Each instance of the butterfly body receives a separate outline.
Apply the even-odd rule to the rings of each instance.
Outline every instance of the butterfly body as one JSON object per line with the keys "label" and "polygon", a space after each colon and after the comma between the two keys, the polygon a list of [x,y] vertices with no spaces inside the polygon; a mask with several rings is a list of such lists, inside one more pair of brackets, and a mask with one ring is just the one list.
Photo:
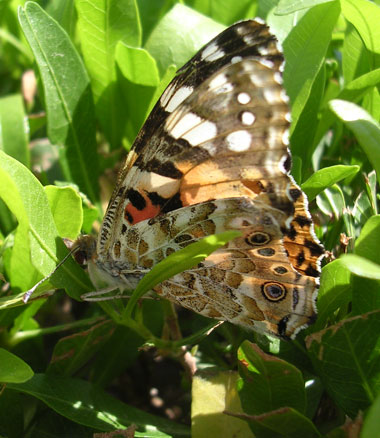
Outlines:
{"label": "butterfly body", "polygon": [[287,132],[289,124],[287,98],[283,90],[281,75],[283,58],[274,38],[264,24],[251,20],[235,24],[216,37],[196,54],[178,73],[160,98],[139,134],[119,175],[118,182],[111,199],[96,243],[89,237],[81,242],[90,260],[90,274],[97,288],[101,283],[114,284],[120,288],[133,289],[145,273],[170,254],[206,236],[228,230],[238,230],[243,234],[213,253],[197,266],[159,284],[154,290],[160,295],[206,316],[226,320],[259,331],[292,338],[299,330],[315,319],[315,299],[318,288],[319,266],[323,248],[315,237],[306,198],[289,174],[291,160],[287,145]]}

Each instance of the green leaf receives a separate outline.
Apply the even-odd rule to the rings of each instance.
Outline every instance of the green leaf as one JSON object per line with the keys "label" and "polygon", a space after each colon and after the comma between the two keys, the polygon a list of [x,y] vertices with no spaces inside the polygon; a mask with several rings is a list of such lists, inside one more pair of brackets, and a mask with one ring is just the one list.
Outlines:
{"label": "green leaf", "polygon": [[326,75],[325,69],[323,66],[319,71],[312,85],[309,96],[300,115],[297,123],[295,124],[291,134],[290,141],[292,153],[300,157],[305,168],[304,171],[311,172],[306,166],[310,167],[312,154],[316,143],[315,139],[319,121],[318,116],[324,91],[325,91]]}
{"label": "green leaf", "polygon": [[380,10],[379,6],[367,0],[341,0],[342,12],[347,21],[351,22],[355,27],[363,40],[368,50],[376,53],[380,53],[380,30],[379,26],[380,18]]}
{"label": "green leaf", "polygon": [[374,263],[370,261],[363,257],[358,256],[353,254],[345,254],[340,259],[342,264],[350,270],[354,274],[366,278],[371,279],[380,280],[380,265]]}
{"label": "green leaf", "polygon": [[[36,178],[22,164],[0,151],[0,178],[2,182],[0,186],[0,195],[9,208],[17,218],[19,225],[24,231],[25,251],[16,253],[18,257],[22,257],[13,269],[15,276],[24,276],[32,263],[38,271],[44,275],[51,273],[57,264],[67,253],[66,247],[58,235],[45,193],[43,188]],[[74,261],[69,259],[51,278],[51,282],[57,287],[65,287],[71,296],[78,297],[91,289],[90,283],[87,276],[83,271]],[[21,269],[16,272],[16,268]],[[28,287],[33,286],[29,283]]]}
{"label": "green leaf", "polygon": [[380,406],[380,395],[379,393],[373,404],[369,409],[364,419],[360,435],[360,438],[373,438],[377,436],[379,431]]}
{"label": "green leaf", "polygon": [[338,219],[342,215],[345,208],[345,201],[343,193],[341,189],[337,185],[333,185],[333,186],[324,190],[321,194],[317,196],[317,204],[320,209],[327,215],[331,215],[331,213]]}
{"label": "green leaf", "polygon": [[116,47],[115,58],[124,76],[130,81],[139,85],[152,86],[157,87],[160,81],[157,65],[155,60],[145,49],[130,47],[120,41],[119,42]]}
{"label": "green leaf", "polygon": [[379,182],[380,172],[380,124],[372,118],[364,109],[358,106],[353,103],[341,100],[332,100],[329,105],[331,109],[345,124],[354,134],[369,160],[375,169]]}
{"label": "green leaf", "polygon": [[344,82],[346,84],[352,81],[357,77],[369,72],[370,68],[369,64],[370,60],[369,52],[365,47],[364,43],[356,29],[351,23],[347,22],[343,43],[342,54],[342,67]]}
{"label": "green leaf", "polygon": [[91,80],[97,114],[105,134],[112,146],[119,147],[127,118],[127,114],[124,108],[121,89],[117,79],[115,64],[115,51],[117,43],[121,41],[130,46],[135,47],[141,45],[141,27],[136,0],[77,0],[75,4],[78,14],[78,28],[82,51]]}
{"label": "green leaf", "polygon": [[[306,397],[304,383],[301,372],[296,367],[285,361],[265,353],[256,345],[245,340],[241,345],[238,354],[240,379],[238,383],[238,389],[244,412],[250,415],[260,415],[284,407],[291,407],[304,414],[306,407]],[[255,428],[253,430],[256,435]]]}
{"label": "green leaf", "polygon": [[308,197],[309,201],[313,200],[318,194],[327,188],[340,181],[351,176],[355,175],[360,169],[360,167],[355,165],[353,166],[340,165],[336,165],[321,169],[316,172],[303,183],[301,187]]}
{"label": "green leaf", "polygon": [[323,63],[326,52],[331,40],[331,35],[339,15],[340,11],[339,2],[332,2],[321,4],[309,10],[302,18],[300,22],[296,25],[288,36],[283,45],[286,62],[284,74],[284,81],[285,87],[292,103],[292,129],[294,129],[310,95],[313,83]]}
{"label": "green leaf", "polygon": [[[351,254],[347,262],[346,255],[343,260],[354,274],[356,274],[352,281],[353,286],[352,311],[354,315],[365,313],[375,309],[380,309],[380,296],[379,292],[380,284],[379,278],[380,270],[380,257],[378,243],[380,240],[380,216],[376,215],[371,217],[364,225],[358,238],[355,245],[355,256]],[[351,257],[357,257],[361,260],[354,259]]]}
{"label": "green leaf", "polygon": [[144,431],[144,433],[138,433],[134,436],[153,437],[191,436],[188,428],[165,419],[160,418],[123,403],[112,397],[101,389],[85,381],[78,379],[61,377],[45,374],[36,374],[28,382],[21,384],[9,384],[7,388],[28,394],[42,401],[53,410],[72,421],[103,431],[111,431],[117,428],[124,428],[132,424],[137,425],[139,431]]}
{"label": "green leaf", "polygon": [[380,264],[380,257],[378,243],[380,240],[380,215],[375,215],[370,218],[366,223],[362,229],[361,233],[356,242],[355,247],[355,254],[360,256],[365,257],[372,262]]}
{"label": "green leaf", "polygon": [[314,334],[306,338],[306,344],[315,369],[322,380],[329,394],[337,404],[352,418],[356,416],[359,410],[364,410],[373,402],[380,389],[380,339],[378,335],[380,328],[380,311],[376,311],[344,320],[335,325]]}
{"label": "green leaf", "polygon": [[280,0],[276,8],[275,13],[278,15],[285,15],[290,14],[303,9],[310,8],[316,6],[320,4],[327,3],[331,2],[336,0]]}
{"label": "green leaf", "polygon": [[[223,30],[223,26],[191,9],[181,4],[176,4],[160,21],[151,34],[146,42],[145,47],[156,60],[161,74],[163,74],[172,63],[179,68],[186,63],[194,53],[210,40],[213,37]],[[173,41],[175,41],[175,50],[173,50]],[[181,23],[180,27],[177,23]]]}
{"label": "green leaf", "polygon": [[177,274],[193,267],[202,261],[213,252],[241,234],[239,231],[227,231],[225,232],[208,236],[172,254],[157,264],[142,278],[129,301],[124,313],[123,318],[130,318],[135,305],[142,296],[156,285],[172,277]]}
{"label": "green leaf", "polygon": [[194,376],[192,384],[192,404],[191,408],[192,424],[192,438],[200,438],[208,436],[212,430],[212,436],[244,438],[253,438],[254,436],[245,421],[233,417],[225,414],[225,411],[234,412],[241,412],[242,408],[236,388],[236,384],[238,377],[237,372],[229,371],[220,371],[207,369],[200,371]]}
{"label": "green leaf", "polygon": [[21,94],[16,94],[0,98],[0,149],[15,158],[26,166],[30,167],[30,154],[28,144],[27,128],[25,122],[25,113]]}
{"label": "green leaf", "polygon": [[255,415],[239,414],[228,412],[228,414],[238,418],[244,419],[251,425],[251,429],[255,431],[255,436],[258,438],[297,438],[305,438],[303,437],[312,438],[323,437],[316,428],[311,420],[294,409],[285,407],[260,415]]}
{"label": "green leaf", "polygon": [[60,339],[55,346],[52,356],[50,364],[48,368],[48,373],[63,376],[72,376],[88,362],[94,355],[110,338],[115,328],[114,323],[102,320],[88,329],[80,332]]}
{"label": "green leaf", "polygon": [[70,187],[45,186],[45,190],[59,235],[63,238],[76,239],[80,233],[83,220],[82,202],[80,197],[74,189]]}
{"label": "green leaf", "polygon": [[19,20],[23,31],[33,51],[41,76],[44,92],[48,124],[48,135],[52,143],[65,146],[64,153],[66,157],[71,178],[80,188],[83,192],[87,193],[93,202],[98,199],[97,181],[98,177],[98,164],[96,150],[94,112],[89,79],[82,61],[65,31],[34,2],[27,2],[24,8],[19,8]]}
{"label": "green leaf", "polygon": [[319,289],[317,304],[318,312],[318,317],[316,323],[310,328],[313,332],[324,328],[329,319],[334,317],[334,312],[338,309],[346,307],[347,309],[352,297],[351,275],[349,270],[340,259],[331,262],[324,266],[322,270],[320,291]]}
{"label": "green leaf", "polygon": [[21,383],[26,381],[32,378],[34,373],[30,366],[17,356],[2,348],[0,348],[0,361],[1,365],[0,370],[0,382],[5,383]]}

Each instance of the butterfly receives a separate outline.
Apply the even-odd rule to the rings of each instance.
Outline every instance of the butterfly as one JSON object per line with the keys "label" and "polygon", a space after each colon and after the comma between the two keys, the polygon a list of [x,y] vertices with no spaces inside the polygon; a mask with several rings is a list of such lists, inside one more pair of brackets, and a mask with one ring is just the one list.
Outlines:
{"label": "butterfly", "polygon": [[106,284],[125,289],[133,289],[146,272],[170,254],[206,236],[229,230],[238,230],[241,234],[193,268],[176,275],[154,287],[154,291],[162,297],[208,317],[224,320],[260,332],[292,339],[300,329],[312,323],[316,316],[315,302],[319,284],[320,263],[324,250],[315,235],[306,197],[290,175],[291,157],[288,148],[289,109],[287,97],[282,85],[283,56],[275,37],[264,23],[256,19],[236,23],[215,37],[179,70],[156,104],[137,137],[120,172],[97,239],[84,235],[77,243],[86,254],[91,280],[98,289]]}

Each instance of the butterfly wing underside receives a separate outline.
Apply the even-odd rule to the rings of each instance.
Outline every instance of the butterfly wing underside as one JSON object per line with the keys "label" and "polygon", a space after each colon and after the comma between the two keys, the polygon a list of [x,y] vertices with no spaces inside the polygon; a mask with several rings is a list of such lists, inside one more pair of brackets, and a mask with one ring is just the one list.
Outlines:
{"label": "butterfly wing underside", "polygon": [[240,230],[243,234],[212,254],[201,264],[160,284],[154,289],[164,297],[204,315],[229,321],[261,331],[290,337],[315,318],[315,297],[318,286],[319,264],[322,248],[314,235],[306,198],[289,175],[291,160],[287,145],[287,133],[289,122],[287,99],[282,86],[281,74],[283,58],[274,38],[264,24],[250,20],[230,27],[199,51],[181,70],[165,91],[141,130],[121,172],[103,222],[97,245],[96,265],[123,283],[128,283],[127,273],[149,269],[170,253],[204,236],[230,229]]}

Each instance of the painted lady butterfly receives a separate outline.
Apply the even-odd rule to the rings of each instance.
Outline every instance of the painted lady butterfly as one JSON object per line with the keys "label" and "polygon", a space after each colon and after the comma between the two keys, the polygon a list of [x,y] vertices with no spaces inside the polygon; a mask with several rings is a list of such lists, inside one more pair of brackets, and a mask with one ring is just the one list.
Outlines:
{"label": "painted lady butterfly", "polygon": [[97,240],[90,236],[84,236],[77,242],[87,254],[90,275],[95,286],[103,287],[105,283],[132,290],[149,269],[171,253],[208,235],[228,230],[240,230],[243,234],[212,254],[197,266],[163,282],[154,288],[159,295],[205,316],[224,320],[259,331],[285,337],[294,337],[298,330],[313,322],[316,314],[315,305],[323,248],[314,234],[306,197],[289,174],[291,159],[287,146],[288,120],[288,100],[282,86],[283,57],[275,38],[264,23],[250,20],[238,23],[228,28],[208,43],[181,69],[162,95],[140,132],[121,170]]}

